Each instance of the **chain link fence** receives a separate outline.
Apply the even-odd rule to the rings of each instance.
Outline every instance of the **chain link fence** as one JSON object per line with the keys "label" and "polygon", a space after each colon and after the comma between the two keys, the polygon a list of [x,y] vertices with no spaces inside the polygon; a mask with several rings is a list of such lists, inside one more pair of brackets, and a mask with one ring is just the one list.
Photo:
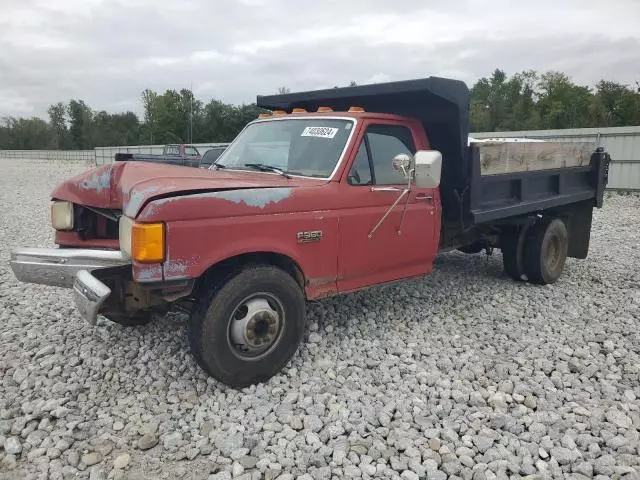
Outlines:
{"label": "chain link fence", "polygon": [[16,162],[28,160],[30,161],[49,162],[75,162],[84,163],[87,165],[95,165],[96,158],[94,150],[75,150],[71,151],[63,150],[0,150],[0,159],[14,160]]}
{"label": "chain link fence", "polygon": [[[31,161],[54,162],[83,162],[88,165],[101,165],[113,162],[116,153],[135,153],[157,155],[163,154],[164,145],[136,145],[134,146],[125,146],[97,147],[91,150],[0,150],[0,159],[14,160],[17,162],[27,160]],[[204,144],[194,144],[198,149],[201,155],[212,148],[229,146],[229,143],[206,143]]]}

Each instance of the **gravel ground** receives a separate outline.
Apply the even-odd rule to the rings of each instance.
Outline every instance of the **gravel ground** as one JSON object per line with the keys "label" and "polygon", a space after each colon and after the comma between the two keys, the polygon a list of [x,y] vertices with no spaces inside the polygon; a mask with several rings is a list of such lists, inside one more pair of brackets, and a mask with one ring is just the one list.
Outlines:
{"label": "gravel ground", "polygon": [[[640,197],[613,195],[596,215],[589,259],[568,261],[564,276],[553,286],[539,287],[508,280],[501,270],[501,257],[453,253],[440,257],[432,277],[310,305],[307,340],[292,363],[269,383],[236,392],[204,376],[187,350],[184,316],[176,314],[144,327],[126,328],[102,319],[95,328],[83,323],[72,306],[70,291],[17,283],[5,259],[0,266],[0,478],[78,478],[295,479],[364,478],[436,479],[555,478],[640,478]],[[84,166],[5,162],[0,163],[0,249],[6,260],[12,247],[52,245],[48,217],[48,193],[61,180]]]}

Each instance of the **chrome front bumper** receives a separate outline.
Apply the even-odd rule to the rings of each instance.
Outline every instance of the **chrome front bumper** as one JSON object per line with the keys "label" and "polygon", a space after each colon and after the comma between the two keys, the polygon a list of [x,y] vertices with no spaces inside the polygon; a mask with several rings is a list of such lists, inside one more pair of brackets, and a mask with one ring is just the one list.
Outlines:
{"label": "chrome front bumper", "polygon": [[60,249],[25,248],[12,251],[10,264],[15,276],[19,281],[68,288],[73,288],[76,305],[83,318],[94,325],[100,308],[111,292],[110,288],[90,273],[93,271],[104,268],[116,267],[130,264],[130,260],[119,251],[91,249]]}

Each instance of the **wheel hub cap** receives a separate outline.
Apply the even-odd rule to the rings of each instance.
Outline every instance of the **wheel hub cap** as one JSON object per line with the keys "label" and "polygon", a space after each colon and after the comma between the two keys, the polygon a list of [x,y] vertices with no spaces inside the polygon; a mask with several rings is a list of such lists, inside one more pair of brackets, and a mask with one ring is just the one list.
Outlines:
{"label": "wheel hub cap", "polygon": [[267,298],[257,297],[242,302],[236,309],[231,320],[230,333],[230,338],[235,348],[243,354],[255,355],[263,352],[270,348],[278,336],[281,321],[279,312],[274,308]]}

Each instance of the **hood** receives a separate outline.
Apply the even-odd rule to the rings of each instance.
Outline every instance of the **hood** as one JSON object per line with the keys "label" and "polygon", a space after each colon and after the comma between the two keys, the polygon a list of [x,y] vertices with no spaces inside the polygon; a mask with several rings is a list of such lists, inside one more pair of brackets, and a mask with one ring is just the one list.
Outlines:
{"label": "hood", "polygon": [[328,180],[321,180],[298,178],[287,178],[281,175],[261,172],[212,170],[144,162],[118,162],[95,168],[61,183],[52,193],[52,198],[92,207],[122,210],[127,216],[135,217],[146,203],[155,198],[164,198],[186,194],[243,189],[311,186],[324,184]]}

